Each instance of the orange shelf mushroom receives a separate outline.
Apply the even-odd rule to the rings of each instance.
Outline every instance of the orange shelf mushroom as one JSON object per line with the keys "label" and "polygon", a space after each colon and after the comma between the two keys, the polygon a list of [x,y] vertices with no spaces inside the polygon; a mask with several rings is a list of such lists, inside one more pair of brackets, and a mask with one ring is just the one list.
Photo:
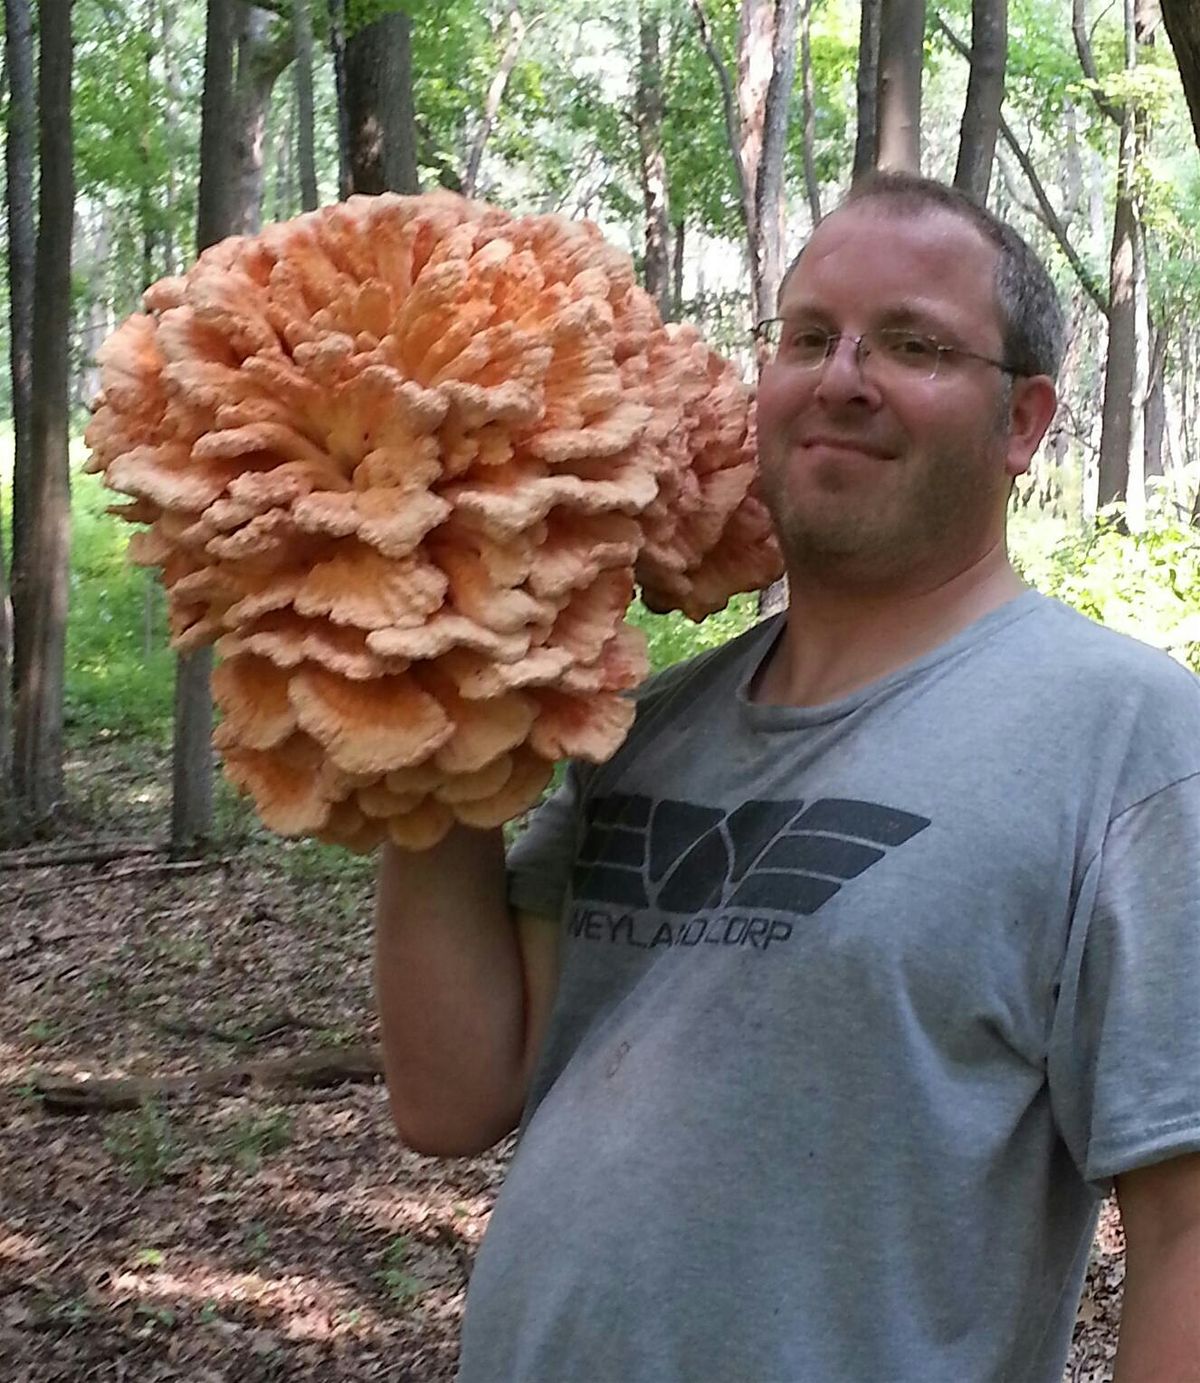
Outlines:
{"label": "orange shelf mushroom", "polygon": [[522,216],[444,194],[361,197],[210,248],[185,276],[159,281],[100,350],[101,392],[85,439],[108,484],[130,498],[113,511],[146,526],[130,540],[131,560],[161,569],[174,647],[215,644],[221,658],[212,685],[222,716],[215,738],[231,782],[251,795],[268,827],[368,850],[387,837],[410,849],[432,846],[455,821],[497,826],[535,803],[559,758],[607,759],[626,735],[634,710],[625,693],[646,675],[642,637],[623,620],[637,582],[649,607],[704,618],[737,591],[763,587],[783,569],[755,485],[751,398],[735,372],[686,327],[663,327],[625,256],[606,244],[595,227],[550,216]]}

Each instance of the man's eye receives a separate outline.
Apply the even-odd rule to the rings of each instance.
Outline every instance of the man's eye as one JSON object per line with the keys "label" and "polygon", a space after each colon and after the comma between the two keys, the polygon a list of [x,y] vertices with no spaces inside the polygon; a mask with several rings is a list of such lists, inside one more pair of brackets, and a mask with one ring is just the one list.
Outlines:
{"label": "man's eye", "polygon": [[817,354],[823,355],[827,348],[829,338],[826,332],[814,328],[796,327],[785,332],[784,341],[788,348],[799,353],[808,355]]}
{"label": "man's eye", "polygon": [[937,344],[927,337],[905,332],[897,332],[883,334],[880,339],[880,347],[884,353],[894,358],[908,362],[925,363],[937,358],[938,352]]}

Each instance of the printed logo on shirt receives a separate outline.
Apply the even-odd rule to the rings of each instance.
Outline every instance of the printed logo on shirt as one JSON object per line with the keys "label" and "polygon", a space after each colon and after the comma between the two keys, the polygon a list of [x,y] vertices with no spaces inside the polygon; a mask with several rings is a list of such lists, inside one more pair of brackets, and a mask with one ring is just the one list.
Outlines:
{"label": "printed logo on shirt", "polygon": [[[589,803],[586,828],[573,877],[575,908],[572,933],[590,939],[622,940],[637,946],[710,944],[767,946],[791,925],[772,920],[769,914],[812,915],[849,883],[880,862],[889,850],[910,840],[931,824],[929,819],[880,804],[850,799],[750,801],[727,813],[701,804],[615,793]],[[639,937],[633,913],[649,909],[688,917],[684,924],[661,923],[656,937]],[[623,909],[616,918],[607,909]]]}

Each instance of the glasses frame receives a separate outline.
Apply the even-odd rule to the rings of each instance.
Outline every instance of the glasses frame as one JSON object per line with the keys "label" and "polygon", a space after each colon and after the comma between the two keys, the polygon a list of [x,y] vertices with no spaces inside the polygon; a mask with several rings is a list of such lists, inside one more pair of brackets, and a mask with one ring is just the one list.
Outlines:
{"label": "glasses frame", "polygon": [[[937,353],[931,372],[923,378],[931,380],[938,376],[943,355],[949,355],[971,359],[992,366],[1015,378],[1021,373],[1001,360],[961,347],[944,344],[926,333],[905,331],[907,335],[923,340]],[[820,370],[827,364],[843,340],[849,340],[854,346],[856,365],[861,369],[872,352],[862,350],[866,338],[879,335],[879,331],[870,331],[858,335],[830,332],[826,334],[825,350],[820,358],[808,364],[792,363],[794,368],[805,370]],[[783,324],[787,319],[780,317],[765,318],[757,323],[751,333],[756,343],[777,352]]]}

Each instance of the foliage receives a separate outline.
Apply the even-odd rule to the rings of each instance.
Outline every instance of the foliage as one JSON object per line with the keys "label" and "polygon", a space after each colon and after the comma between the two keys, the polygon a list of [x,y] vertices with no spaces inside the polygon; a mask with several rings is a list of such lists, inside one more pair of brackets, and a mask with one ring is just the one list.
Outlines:
{"label": "foliage", "polygon": [[104,511],[113,498],[93,475],[76,475],[73,487],[73,545],[67,649],[67,726],[81,735],[134,735],[167,738],[172,712],[174,658],[166,643],[165,604],[160,590],[147,573],[126,563],[124,556],[130,529]]}
{"label": "foliage", "polygon": [[132,1177],[139,1186],[148,1187],[160,1181],[176,1161],[180,1150],[168,1111],[158,1101],[146,1100],[135,1113],[115,1117],[104,1144],[106,1150]]}
{"label": "foliage", "polygon": [[1096,530],[1070,532],[1042,557],[1027,555],[1022,562],[1023,574],[1033,585],[1102,623],[1169,652],[1195,671],[1200,671],[1200,532],[1162,498],[1149,510],[1145,530],[1129,535],[1120,529],[1121,512],[1113,507],[1102,512]]}
{"label": "foliage", "polygon": [[261,1115],[243,1114],[223,1134],[220,1145],[222,1153],[241,1170],[250,1174],[256,1173],[264,1157],[278,1152],[288,1146],[292,1137],[292,1118],[286,1110],[276,1109]]}
{"label": "foliage", "polygon": [[645,632],[652,671],[657,671],[726,642],[751,626],[756,618],[756,595],[747,594],[734,597],[725,609],[696,624],[677,612],[661,615],[651,613],[637,600],[631,609],[628,621]]}

